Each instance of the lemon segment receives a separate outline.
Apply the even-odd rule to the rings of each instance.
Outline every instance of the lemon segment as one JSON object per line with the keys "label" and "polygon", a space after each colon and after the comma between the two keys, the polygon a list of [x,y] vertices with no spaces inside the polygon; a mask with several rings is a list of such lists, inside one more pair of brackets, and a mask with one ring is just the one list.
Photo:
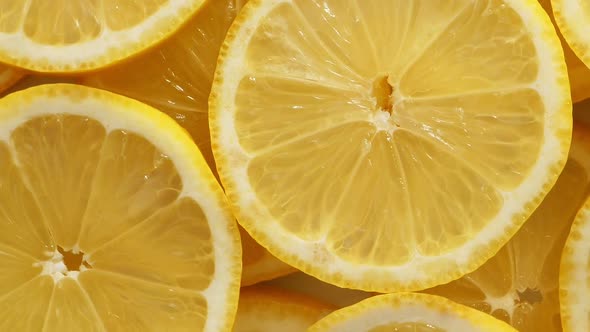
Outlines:
{"label": "lemon segment", "polygon": [[83,329],[87,331],[95,332],[106,331],[105,327],[88,294],[80,284],[74,280],[69,278],[64,278],[54,287],[45,321],[44,330],[49,331],[79,330]]}
{"label": "lemon segment", "polygon": [[571,101],[565,65],[559,41],[545,13],[536,1],[449,1],[434,4],[421,1],[380,1],[368,3],[359,1],[261,0],[248,3],[234,23],[223,46],[209,103],[212,144],[219,174],[240,223],[254,238],[282,260],[315,277],[342,287],[384,292],[420,289],[453,280],[483,264],[515,233],[553,185],[566,160],[571,133]]}
{"label": "lemon segment", "polygon": [[[25,283],[3,294],[0,299],[0,329],[9,331],[11,330],[18,331],[41,331],[44,327],[48,307],[53,293],[54,283],[51,277],[45,276],[38,276]],[[26,310],[27,316],[23,317],[23,310]]]}
{"label": "lemon segment", "polygon": [[[11,135],[11,144],[16,152],[14,158],[19,161],[19,166],[24,178],[28,179],[29,185],[36,194],[38,200],[47,203],[43,208],[43,215],[55,240],[68,250],[73,247],[80,232],[80,222],[83,218],[87,205],[97,164],[100,157],[102,142],[106,135],[106,129],[98,122],[89,120],[83,117],[75,116],[59,116],[52,115],[35,118],[14,129]],[[108,221],[118,222],[117,218],[109,218]]]}
{"label": "lemon segment", "polygon": [[[111,272],[105,272],[98,269],[79,274],[79,282],[87,291],[94,304],[96,310],[101,317],[107,331],[129,331],[129,326],[122,323],[120,317],[124,317],[135,326],[154,331],[160,331],[171,326],[177,326],[181,329],[190,329],[205,330],[205,324],[208,319],[209,308],[203,295],[197,292],[174,288],[167,285],[156,284]],[[129,305],[129,298],[134,299],[134,306]],[[118,312],[116,316],[109,313]]]}
{"label": "lemon segment", "polygon": [[0,279],[2,283],[0,286],[0,294],[8,294],[13,290],[26,284],[39,275],[42,271],[42,267],[37,264],[37,259],[10,247],[3,240],[2,243],[0,257],[1,268],[0,269],[1,274]]}
{"label": "lemon segment", "polygon": [[[202,210],[192,199],[183,198],[156,213],[128,230],[121,232],[119,236],[103,243],[100,247],[88,251],[86,259],[90,265],[97,269],[121,273],[172,286],[194,290],[205,290],[209,285],[215,269],[214,258],[214,251],[211,232],[206,223],[207,219]],[[137,257],[136,249],[149,241],[152,245],[142,251],[142,257]],[[202,238],[200,242],[194,243],[194,237]]]}
{"label": "lemon segment", "polygon": [[[0,234],[0,247],[2,251],[7,250],[12,251],[13,254],[6,254],[10,257],[16,252],[20,257],[34,259],[40,259],[44,258],[47,251],[51,251],[55,250],[52,236],[48,230],[42,222],[43,218],[41,212],[33,196],[29,190],[10,152],[8,144],[4,141],[0,143],[0,158],[3,162],[3,167],[0,168],[0,189],[0,198],[3,203],[0,213],[0,224],[3,231]],[[15,220],[19,221],[17,224]]]}

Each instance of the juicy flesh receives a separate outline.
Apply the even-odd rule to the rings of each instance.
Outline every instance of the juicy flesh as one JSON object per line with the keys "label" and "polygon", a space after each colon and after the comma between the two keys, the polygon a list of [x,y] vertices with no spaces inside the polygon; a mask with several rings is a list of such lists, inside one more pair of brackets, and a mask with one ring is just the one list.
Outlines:
{"label": "juicy flesh", "polygon": [[[558,296],[558,276],[561,253],[572,222],[577,212],[590,192],[590,146],[588,146],[588,135],[574,135],[574,149],[558,181],[540,206],[521,229],[500,252],[476,271],[456,281],[427,291],[434,294],[442,295],[460,303],[466,304],[493,315],[511,324],[520,331],[561,331]],[[576,149],[586,149],[586,158],[580,158],[576,153]]]}
{"label": "juicy flesh", "polygon": [[[178,197],[183,188],[179,175],[171,161],[148,141],[138,135],[120,130],[106,131],[102,124],[94,120],[72,115],[53,115],[30,119],[11,133],[9,142],[0,141],[0,158],[3,162],[0,172],[0,327],[3,331],[47,331],[73,330],[88,331],[164,330],[172,327],[179,330],[204,327],[208,304],[200,292],[208,287],[215,268],[210,230],[202,210],[192,199]],[[27,316],[21,315],[25,307]]]}
{"label": "juicy flesh", "polygon": [[323,242],[331,252],[347,260],[379,265],[396,265],[410,261],[416,254],[428,256],[448,252],[467,242],[495,216],[503,205],[502,191],[510,191],[521,184],[536,161],[543,141],[543,104],[538,92],[528,87],[537,79],[538,63],[535,47],[529,35],[522,33],[524,23],[513,10],[498,0],[466,1],[416,1],[295,0],[275,6],[259,24],[246,50],[247,74],[240,80],[235,101],[236,109],[234,124],[241,147],[250,158],[246,171],[256,195],[280,226],[304,240]]}
{"label": "juicy flesh", "polygon": [[159,8],[168,4],[169,0],[84,0],[76,1],[60,0],[56,1],[32,0],[15,0],[2,3],[2,23],[0,27],[0,33],[21,33],[36,43],[50,45],[69,45],[94,40],[109,31],[117,31],[129,29],[139,24],[156,12]]}

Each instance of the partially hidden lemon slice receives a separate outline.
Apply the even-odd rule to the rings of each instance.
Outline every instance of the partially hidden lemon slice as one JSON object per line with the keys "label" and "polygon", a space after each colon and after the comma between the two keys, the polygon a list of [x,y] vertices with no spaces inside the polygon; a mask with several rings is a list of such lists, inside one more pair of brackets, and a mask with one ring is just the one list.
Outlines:
{"label": "partially hidden lemon slice", "polygon": [[150,47],[171,35],[190,17],[198,10],[205,0],[106,0],[80,1],[11,0],[2,2],[2,15],[0,15],[0,61],[35,71],[46,72],[77,72],[97,69],[122,60]]}
{"label": "partially hidden lemon slice", "polygon": [[[244,4],[246,0],[216,0],[206,2],[201,9],[179,32],[159,46],[136,58],[119,65],[85,76],[82,81],[87,85],[104,89],[134,98],[157,108],[173,118],[189,132],[200,149],[211,168],[216,170],[212,154],[208,121],[208,109],[207,100],[211,89],[218,53],[227,31],[235,16]],[[293,268],[277,259],[254,241],[247,232],[241,230],[243,249],[243,267],[242,285],[249,285],[293,272]]]}
{"label": "partially hidden lemon slice", "polygon": [[563,326],[563,331],[568,332],[580,331],[581,332],[590,330],[590,240],[590,197],[579,212],[573,224],[561,257],[561,263],[559,279],[559,297],[561,313],[561,319]]}
{"label": "partially hidden lemon slice", "polygon": [[226,205],[222,191],[190,137],[167,116],[139,102],[107,92],[84,87],[64,84],[34,87],[0,99],[0,284],[0,331],[229,331],[237,308],[240,267],[240,250],[238,230]]}
{"label": "partially hidden lemon slice", "polygon": [[562,331],[558,293],[559,285],[559,267],[561,254],[571,225],[577,212],[590,193],[590,126],[575,122],[569,158],[564,169],[555,185],[538,208],[513,238],[492,258],[476,271],[448,284],[431,289],[426,292],[446,297],[454,301],[474,307],[508,322],[521,332],[557,332]]}
{"label": "partially hidden lemon slice", "polygon": [[354,305],[335,311],[313,325],[307,332],[386,332],[390,331],[403,332],[428,331],[437,332],[453,332],[457,331],[468,332],[484,331],[488,332],[517,331],[509,325],[491,316],[466,306],[460,305],[444,298],[432,295],[409,293],[397,293],[377,296],[364,300]]}
{"label": "partially hidden lemon slice", "polygon": [[590,69],[590,35],[588,32],[590,29],[590,3],[585,0],[551,0],[552,7],[555,18],[561,32],[573,51],[582,61]]}
{"label": "partially hidden lemon slice", "polygon": [[[552,21],[556,27],[558,35],[559,36],[563,47],[565,58],[567,64],[569,77],[571,85],[572,98],[574,102],[580,101],[590,97],[590,69],[588,63],[584,64],[572,49],[564,37],[562,32],[559,28],[554,16],[551,4],[551,0],[539,0],[539,1],[543,7],[550,16]],[[587,29],[590,29],[590,17],[586,22]]]}
{"label": "partially hidden lemon slice", "polygon": [[209,104],[212,145],[220,177],[240,224],[273,255],[307,273],[337,286],[382,292],[422,289],[451,281],[480,266],[500,249],[528,218],[554,184],[567,159],[572,130],[571,99],[563,53],[553,26],[538,2],[531,0],[463,0],[436,2],[425,0],[325,0],[261,0],[248,3],[237,17],[222,48]]}
{"label": "partially hidden lemon slice", "polygon": [[335,308],[312,298],[277,288],[258,286],[241,288],[239,304],[233,331],[236,332],[267,332],[271,331],[294,332],[300,332],[305,331],[316,322],[334,310]]}

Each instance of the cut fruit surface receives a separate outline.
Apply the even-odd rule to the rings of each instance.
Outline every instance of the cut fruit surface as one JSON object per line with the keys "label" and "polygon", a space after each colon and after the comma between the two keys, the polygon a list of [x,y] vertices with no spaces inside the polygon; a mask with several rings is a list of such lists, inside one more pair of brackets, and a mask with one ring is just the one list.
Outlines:
{"label": "cut fruit surface", "polygon": [[427,290],[429,293],[443,296],[457,302],[471,306],[508,322],[521,332],[551,331],[562,332],[558,294],[559,285],[558,276],[561,253],[571,226],[577,212],[590,192],[590,127],[579,123],[575,123],[569,158],[564,169],[556,183],[539,207],[513,238],[492,258],[476,271],[448,284]]}
{"label": "cut fruit surface", "polygon": [[236,332],[262,332],[273,331],[296,332],[306,331],[310,326],[320,319],[334,310],[332,306],[325,304],[310,297],[272,287],[253,286],[241,288],[239,304],[233,331]]}
{"label": "cut fruit surface", "polygon": [[[189,132],[213,170],[216,170],[212,154],[208,121],[208,108],[207,101],[211,87],[219,50],[228,29],[233,20],[246,1],[242,0],[212,0],[206,2],[201,9],[179,32],[159,46],[127,62],[87,76],[82,79],[84,84],[118,93],[139,100],[157,108],[173,118]],[[249,285],[293,272],[293,268],[277,259],[256,243],[247,232],[241,230],[243,249],[243,285]]]}
{"label": "cut fruit surface", "polygon": [[39,86],[14,93],[0,100],[0,198],[0,331],[155,331],[170,330],[229,331],[236,311],[240,276],[240,249],[238,229],[226,204],[222,191],[190,137],[166,115],[139,102],[104,91],[66,84]]}
{"label": "cut fruit surface", "polygon": [[495,332],[506,331],[515,332],[516,330],[509,325],[477,310],[458,304],[441,297],[431,295],[410,293],[400,293],[396,294],[381,295],[370,298],[348,307],[335,311],[313,325],[308,331],[313,332],[378,332],[397,331],[401,332],[430,331],[444,332],[461,331],[467,332],[484,331]]}
{"label": "cut fruit surface", "polygon": [[559,279],[559,299],[561,307],[561,319],[563,326],[563,331],[567,332],[582,331],[586,331],[590,330],[590,240],[590,198],[579,212],[573,224],[565,245],[561,259],[561,265]]}
{"label": "cut fruit surface", "polygon": [[[555,20],[551,4],[551,0],[538,0],[549,15],[550,15],[552,22],[556,26],[557,32],[564,50],[565,60],[566,60],[571,87],[572,98],[574,102],[580,101],[590,97],[590,69],[574,52],[564,37]],[[586,23],[588,27],[590,27],[590,23]]]}
{"label": "cut fruit surface", "polygon": [[77,72],[97,69],[122,60],[150,47],[171,35],[202,6],[205,0],[119,0],[69,1],[61,0],[48,2],[40,0],[11,0],[3,2],[0,20],[0,61],[16,66],[39,72]]}
{"label": "cut fruit surface", "polygon": [[[585,74],[585,87],[586,91],[585,96],[586,98],[590,97],[590,78],[588,78],[590,73],[590,34],[587,32],[590,31],[590,5],[587,0],[551,0],[551,4],[555,19],[561,33],[567,42],[574,54],[585,64],[586,69],[578,65],[574,65],[573,79],[576,79]],[[569,51],[565,48],[567,57]]]}
{"label": "cut fruit surface", "polygon": [[220,177],[240,223],[257,241],[282,260],[311,275],[337,286],[382,292],[423,289],[448,282],[476,269],[500,249],[527,219],[553,185],[566,162],[571,136],[571,99],[563,53],[554,29],[537,1],[461,0],[432,3],[426,0],[386,0],[369,2],[354,0],[256,0],[246,5],[230,30],[222,50],[209,103],[212,145]]}

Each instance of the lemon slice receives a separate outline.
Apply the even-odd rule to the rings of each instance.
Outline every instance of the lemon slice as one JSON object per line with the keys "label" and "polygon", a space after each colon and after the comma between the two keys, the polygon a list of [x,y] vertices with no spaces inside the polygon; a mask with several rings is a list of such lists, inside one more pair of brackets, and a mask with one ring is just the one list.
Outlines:
{"label": "lemon slice", "polygon": [[246,287],[241,289],[239,304],[233,331],[236,332],[265,332],[269,331],[300,332],[304,331],[317,321],[334,310],[331,306],[318,301],[313,298],[271,287],[254,286],[252,287]]}
{"label": "lemon slice", "polygon": [[539,1],[543,7],[550,16],[552,21],[555,25],[564,50],[565,59],[567,64],[569,77],[571,85],[572,98],[574,102],[580,101],[590,97],[590,69],[581,61],[568,44],[563,35],[557,26],[551,5],[551,0],[539,0]]}
{"label": "lemon slice", "polygon": [[[179,32],[159,46],[136,58],[124,63],[83,77],[84,84],[122,94],[154,106],[172,117],[189,132],[200,149],[211,168],[215,170],[214,160],[212,155],[208,121],[208,110],[207,101],[210,91],[219,50],[228,29],[234,18],[246,0],[217,0],[206,2],[201,9]],[[293,268],[275,258],[253,240],[247,232],[241,230],[243,249],[243,268],[242,285],[250,285],[293,272]]]}
{"label": "lemon slice", "polygon": [[582,61],[590,69],[590,36],[588,32],[590,28],[590,3],[585,0],[551,0],[552,7],[555,19],[561,32],[573,51]]}
{"label": "lemon slice", "polygon": [[579,123],[575,123],[569,159],[557,182],[540,206],[512,239],[492,258],[476,271],[448,284],[426,291],[429,293],[444,296],[454,301],[474,307],[510,323],[521,332],[551,331],[562,332],[558,294],[558,274],[561,254],[568,232],[577,212],[590,192],[590,128]]}
{"label": "lemon slice", "polygon": [[247,4],[232,26],[222,50],[209,104],[212,146],[221,180],[240,224],[276,257],[311,275],[341,287],[383,292],[422,289],[451,281],[476,269],[499,250],[528,218],[555,182],[565,163],[571,137],[571,99],[563,53],[553,27],[537,1],[459,0],[432,3],[428,0],[328,0],[320,2],[309,0],[262,0]]}
{"label": "lemon slice", "polygon": [[205,0],[151,0],[147,1],[127,0],[63,1],[27,0],[9,0],[2,4],[2,15],[0,15],[0,61],[35,71],[46,72],[76,72],[97,69],[122,60],[150,47],[172,34],[190,17],[198,10]]}
{"label": "lemon slice", "polygon": [[432,331],[448,332],[460,331],[464,332],[487,331],[491,332],[516,331],[507,324],[479,311],[453,302],[441,297],[431,295],[408,293],[399,293],[397,294],[380,295],[362,301],[354,305],[335,311],[312,326],[307,332],[379,332],[394,331],[399,332]]}
{"label": "lemon slice", "polygon": [[240,251],[238,230],[227,207],[221,190],[189,136],[168,117],[141,103],[103,91],[68,84],[39,86],[15,93],[0,100],[0,194],[0,331],[162,331],[167,330],[230,331],[237,305],[240,269]]}
{"label": "lemon slice", "polygon": [[561,319],[563,327],[563,331],[567,332],[574,331],[586,331],[590,330],[590,286],[589,282],[590,260],[590,197],[586,203],[579,212],[575,219],[565,245],[561,259],[561,264],[559,278],[559,297],[561,313]]}

